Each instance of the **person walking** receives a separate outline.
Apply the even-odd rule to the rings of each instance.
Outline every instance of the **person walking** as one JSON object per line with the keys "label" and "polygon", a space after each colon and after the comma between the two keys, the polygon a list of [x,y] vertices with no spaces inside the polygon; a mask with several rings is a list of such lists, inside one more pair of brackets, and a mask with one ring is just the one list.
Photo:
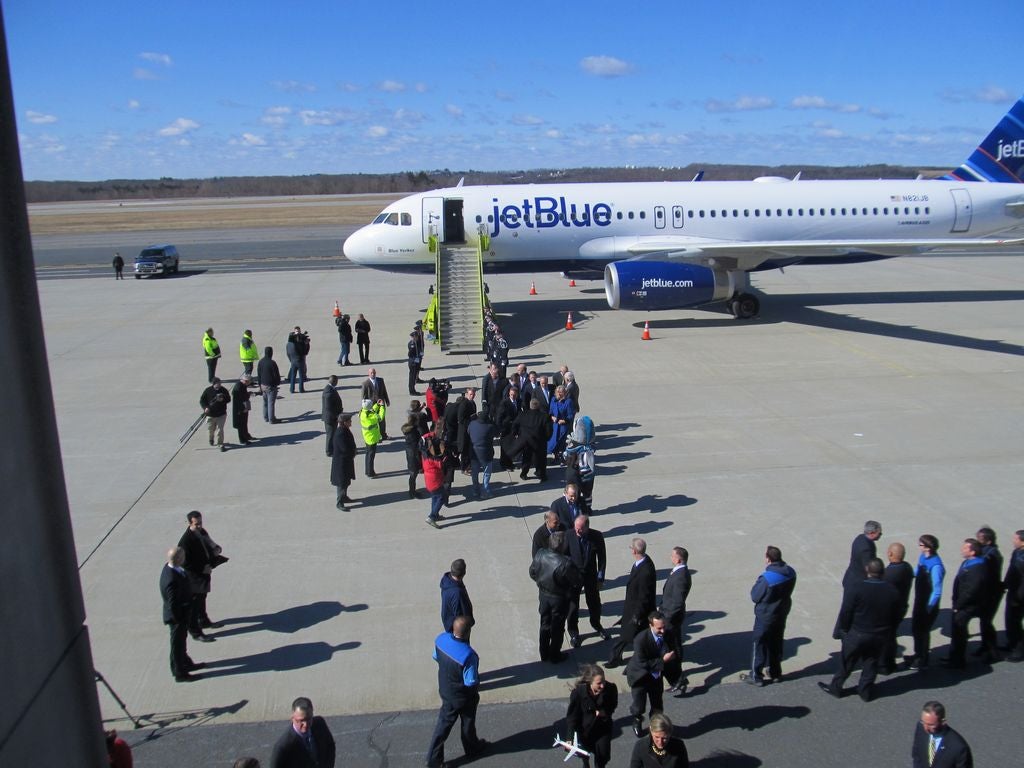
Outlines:
{"label": "person walking", "polygon": [[278,423],[275,410],[277,395],[281,380],[279,368],[273,357],[273,349],[270,345],[264,348],[264,356],[259,362],[257,369],[257,374],[261,392],[263,397],[263,415],[266,423]]}
{"label": "person walking", "polygon": [[621,666],[623,662],[622,653],[628,647],[632,648],[634,638],[647,624],[647,618],[656,606],[656,569],[650,557],[646,555],[646,543],[642,538],[636,537],[630,542],[630,551],[634,561],[627,582],[621,622],[621,636],[614,646],[609,660],[606,665],[610,668]]}
{"label": "person walking", "polygon": [[271,758],[271,768],[334,768],[336,760],[336,744],[324,718],[314,715],[313,704],[309,698],[300,697],[293,700],[290,726],[274,745]]}
{"label": "person walking", "polygon": [[112,263],[115,273],[115,280],[124,280],[123,275],[124,261],[119,252],[115,252]]}
{"label": "person walking", "polygon": [[672,735],[673,725],[670,719],[661,712],[651,716],[649,734],[647,739],[639,739],[635,742],[629,763],[629,768],[688,768],[690,764],[684,740]]}
{"label": "person walking", "polygon": [[476,729],[475,720],[479,702],[479,656],[469,643],[469,620],[464,616],[459,616],[453,621],[452,630],[441,633],[435,640],[433,657],[438,666],[438,688],[441,705],[428,750],[426,761],[427,768],[443,768],[445,743],[456,721],[460,721],[462,746],[467,759],[473,759],[485,752],[490,745],[488,741],[479,738]]}
{"label": "person walking", "polygon": [[1024,529],[1014,532],[1013,546],[1003,583],[1006,594],[1004,613],[1006,636],[1006,649],[1009,653],[1008,661],[1017,662],[1024,661]]}
{"label": "person walking", "polygon": [[663,701],[664,681],[669,671],[669,666],[678,662],[671,637],[666,636],[666,624],[664,614],[656,610],[648,614],[648,631],[641,632],[634,638],[633,653],[627,665],[626,676],[631,688],[632,703],[629,710],[633,718],[633,732],[639,738],[643,733],[643,717],[649,702],[651,715],[663,711]]}
{"label": "person walking", "polygon": [[473,606],[464,581],[467,571],[467,566],[464,559],[458,558],[451,563],[450,570],[443,575],[439,584],[441,596],[441,616],[442,628],[447,632],[452,632],[456,618],[460,616],[467,618],[467,639],[470,631],[475,622],[473,615]]}
{"label": "person walking", "polygon": [[487,411],[481,411],[471,416],[467,431],[469,447],[471,477],[474,497],[478,499],[487,499],[491,498],[490,482],[494,455],[494,442],[495,430]]}
{"label": "person walking", "polygon": [[215,376],[218,361],[221,355],[219,343],[215,338],[213,328],[208,328],[205,332],[202,341],[203,349],[208,371],[208,383],[212,384]]}
{"label": "person walking", "polygon": [[673,567],[664,584],[660,609],[665,615],[667,633],[674,643],[681,676],[668,690],[672,693],[684,693],[689,682],[681,673],[681,666],[683,659],[683,636],[686,613],[686,601],[692,585],[692,580],[688,565],[688,552],[685,548],[676,546],[672,550],[670,558]]}
{"label": "person walking", "polygon": [[[610,761],[610,746],[613,730],[613,716],[618,703],[618,690],[616,684],[607,680],[604,669],[597,664],[583,664],[580,669],[580,675],[572,689],[566,715],[566,740],[578,742],[579,746],[592,754],[597,768],[605,768]],[[582,758],[584,768],[590,768],[590,760]]]}
{"label": "person walking", "polygon": [[445,502],[446,495],[445,478],[445,447],[443,442],[435,437],[428,440],[421,448],[421,460],[425,486],[431,501],[430,510],[426,523],[435,529],[439,528],[438,522],[444,519],[440,512]]}
{"label": "person walking", "polygon": [[885,657],[890,639],[901,609],[901,598],[895,587],[883,580],[885,566],[880,558],[871,558],[865,569],[866,579],[850,584],[845,590],[839,617],[839,631],[834,639],[840,639],[842,643],[838,669],[828,684],[818,681],[818,686],[826,693],[836,698],[843,697],[843,684],[852,672],[858,661],[862,662],[862,669],[858,685],[858,694],[864,702],[874,699],[874,684],[879,666]]}

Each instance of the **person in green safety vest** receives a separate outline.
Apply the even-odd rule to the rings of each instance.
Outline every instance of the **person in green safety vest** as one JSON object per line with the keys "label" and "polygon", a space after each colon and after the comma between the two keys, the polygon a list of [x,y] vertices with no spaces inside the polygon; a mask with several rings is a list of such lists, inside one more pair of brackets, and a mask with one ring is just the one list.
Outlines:
{"label": "person in green safety vest", "polygon": [[251,330],[246,329],[240,342],[239,351],[240,360],[242,364],[244,373],[251,377],[255,363],[259,361],[259,353],[253,338]]}
{"label": "person in green safety vest", "polygon": [[208,383],[212,384],[215,374],[218,361],[221,355],[219,344],[214,336],[214,329],[208,328],[205,332],[202,341],[203,348],[206,361],[208,368]]}

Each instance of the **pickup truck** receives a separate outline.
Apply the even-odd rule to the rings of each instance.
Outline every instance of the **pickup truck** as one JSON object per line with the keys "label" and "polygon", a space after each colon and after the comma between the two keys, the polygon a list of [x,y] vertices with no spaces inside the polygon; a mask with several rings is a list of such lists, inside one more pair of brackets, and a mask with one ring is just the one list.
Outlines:
{"label": "pickup truck", "polygon": [[175,246],[167,244],[161,245],[152,245],[143,249],[135,259],[134,268],[135,278],[139,279],[144,275],[177,273],[179,269],[179,255]]}

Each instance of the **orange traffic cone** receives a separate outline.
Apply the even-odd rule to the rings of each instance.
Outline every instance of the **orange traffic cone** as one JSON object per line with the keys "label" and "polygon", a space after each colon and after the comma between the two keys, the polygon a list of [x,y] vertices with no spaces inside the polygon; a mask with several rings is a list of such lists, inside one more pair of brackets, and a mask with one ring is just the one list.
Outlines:
{"label": "orange traffic cone", "polygon": [[535,282],[531,281],[531,287],[529,293],[529,295],[537,295],[537,291],[535,286]]}
{"label": "orange traffic cone", "polygon": [[649,324],[646,320],[641,338],[643,340],[651,340],[651,337],[649,329]]}
{"label": "orange traffic cone", "polygon": [[341,313],[338,301],[335,301],[333,310],[332,315],[336,318],[341,316]]}
{"label": "orange traffic cone", "polygon": [[566,323],[565,328],[567,330],[573,330],[574,328],[571,310],[568,314]]}
{"label": "orange traffic cone", "polygon": [[569,282],[569,287],[576,287],[576,285],[575,280],[571,278]]}

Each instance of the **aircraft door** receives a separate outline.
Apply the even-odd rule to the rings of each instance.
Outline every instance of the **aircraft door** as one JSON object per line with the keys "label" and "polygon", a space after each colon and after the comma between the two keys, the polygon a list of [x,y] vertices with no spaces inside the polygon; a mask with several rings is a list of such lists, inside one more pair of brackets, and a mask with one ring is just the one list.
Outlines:
{"label": "aircraft door", "polygon": [[443,241],[444,232],[443,211],[444,200],[439,197],[424,197],[422,200],[422,238],[424,243],[428,243],[428,239],[431,234],[437,235],[438,241]]}
{"label": "aircraft door", "polygon": [[682,228],[684,223],[684,215],[682,206],[677,205],[672,207],[672,224],[674,228]]}
{"label": "aircraft door", "polygon": [[965,232],[969,231],[972,219],[972,202],[968,189],[952,189],[950,190],[954,203],[954,223],[951,232]]}
{"label": "aircraft door", "polygon": [[658,229],[664,229],[666,225],[666,221],[665,208],[662,206],[655,206],[654,211],[655,227]]}
{"label": "aircraft door", "polygon": [[445,199],[443,204],[444,212],[444,235],[441,242],[448,244],[460,244],[465,242],[465,229],[463,217],[463,200],[459,199]]}

